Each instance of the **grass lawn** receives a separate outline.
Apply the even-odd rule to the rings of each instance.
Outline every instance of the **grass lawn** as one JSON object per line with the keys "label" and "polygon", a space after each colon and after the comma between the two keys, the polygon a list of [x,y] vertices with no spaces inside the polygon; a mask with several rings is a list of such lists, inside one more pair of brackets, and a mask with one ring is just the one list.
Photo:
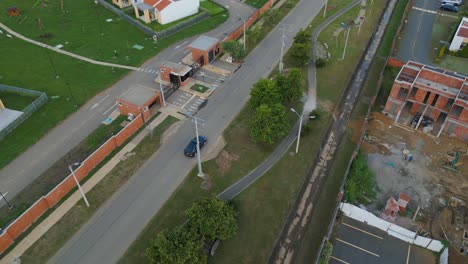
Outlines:
{"label": "grass lawn", "polygon": [[245,0],[244,3],[252,6],[258,9],[259,8],[263,6],[267,1],[271,1],[269,0]]}
{"label": "grass lawn", "polygon": [[152,21],[151,23],[147,23],[139,19],[136,19],[138,22],[152,29],[157,32],[159,32],[169,28],[175,26],[180,23],[185,21],[191,19],[199,14],[200,13],[197,13],[190,16],[182,18],[178,20],[165,24],[161,24],[156,21]]}
{"label": "grass lawn", "polygon": [[[366,19],[361,27],[361,31],[358,36],[358,27],[353,27],[350,32],[345,58],[344,60],[340,60],[344,50],[345,36],[345,31],[341,32],[337,38],[333,37],[333,33],[339,28],[341,22],[353,20],[359,15],[360,5],[356,6],[344,14],[322,30],[318,38],[319,42],[328,44],[330,54],[332,54],[327,66],[317,69],[317,94],[320,100],[330,101],[336,104],[338,98],[340,98],[342,91],[347,82],[350,75],[361,54],[365,47],[370,36],[374,30],[385,2],[385,0],[376,0],[373,4],[366,12]],[[337,76],[343,76],[338,79]]]}
{"label": "grass lawn", "polygon": [[450,55],[446,53],[443,58],[438,65],[438,66],[442,68],[447,69],[464,74],[468,74],[468,66],[467,68],[468,62],[468,58],[464,58]]}
{"label": "grass lawn", "polygon": [[21,257],[22,263],[44,263],[58,251],[93,215],[107,199],[127,181],[139,168],[159,147],[162,133],[170,126],[178,120],[169,116],[154,130],[153,137],[148,136],[133,150],[136,154],[123,161],[119,162],[116,167],[87,194],[87,198],[92,202],[88,209],[82,200],[78,203],[42,237],[30,248]]}
{"label": "grass lawn", "polygon": [[191,87],[189,88],[192,90],[196,91],[200,93],[203,93],[209,89],[208,87],[198,84],[196,84]]}
{"label": "grass lawn", "polygon": [[[0,47],[0,56],[4,63],[0,63],[0,70],[3,83],[35,90],[46,92],[51,99],[28,119],[0,142],[0,169],[36,142],[52,128],[76,110],[75,103],[82,105],[99,92],[107,88],[127,74],[126,70],[116,69],[114,73],[110,68],[90,64],[38,47],[15,38],[9,39],[0,33],[0,40],[6,44]],[[53,38],[47,42],[52,45],[63,44],[63,49],[96,59],[122,64],[139,65],[146,60],[177,41],[211,30],[224,22],[228,16],[227,12],[212,16],[193,26],[179,32],[154,44],[150,36],[145,35],[102,7],[95,5],[93,1],[70,1],[64,0],[65,13],[60,12],[59,1],[49,1],[46,7],[33,7],[31,1],[19,1],[6,0],[1,2],[6,6],[15,6],[19,8],[23,16],[19,18],[11,18],[6,16],[6,12],[0,12],[0,20],[11,28],[31,38],[36,39],[42,34],[38,26],[38,17],[43,25],[44,31],[52,34]],[[129,47],[135,44],[144,46],[144,50],[137,50]],[[118,51],[121,56],[114,58],[114,50]],[[112,18],[114,22],[104,22],[108,18]],[[103,31],[104,35],[99,34]]]}
{"label": "grass lawn", "polygon": [[201,0],[200,3],[200,7],[205,10],[211,15],[216,15],[221,13],[225,11],[225,8],[224,8],[216,3],[213,2],[208,0]]}
{"label": "grass lawn", "polygon": [[454,18],[446,16],[437,15],[433,25],[432,34],[431,44],[430,57],[433,61],[437,57],[438,57],[440,49],[444,46],[446,46],[447,52],[450,44],[450,40],[458,26],[459,19]]}
{"label": "grass lawn", "polygon": [[2,101],[6,108],[22,111],[22,110],[33,102],[37,97],[32,96],[13,92],[5,91],[0,91],[0,100]]}
{"label": "grass lawn", "polygon": [[0,210],[0,227],[4,227],[8,223],[16,218],[20,215],[42,196],[49,192],[51,190],[70,173],[69,172],[68,165],[76,162],[82,161],[99,147],[99,146],[110,138],[112,134],[117,134],[123,127],[119,125],[126,119],[126,116],[121,115],[109,125],[102,125],[68,153],[61,159],[55,163],[30,184],[14,197],[9,202],[15,205],[14,209],[8,210],[4,205]]}

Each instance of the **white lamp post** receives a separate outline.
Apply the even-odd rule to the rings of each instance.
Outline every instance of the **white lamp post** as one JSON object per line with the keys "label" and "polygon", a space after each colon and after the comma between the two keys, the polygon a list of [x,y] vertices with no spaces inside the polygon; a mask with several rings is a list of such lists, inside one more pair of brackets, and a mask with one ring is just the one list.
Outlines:
{"label": "white lamp post", "polygon": [[71,172],[74,179],[83,198],[88,208],[90,205],[85,195],[84,191],[83,191],[79,182],[76,177],[74,170],[72,168],[73,165],[76,166],[80,165],[80,163],[73,163],[73,164],[68,166],[70,171]]}
{"label": "white lamp post", "polygon": [[300,139],[301,129],[302,127],[303,115],[299,115],[299,113],[297,113],[297,112],[294,108],[290,108],[292,109],[290,110],[298,115],[300,120],[298,134],[297,138],[296,151],[296,155],[298,152],[299,145]]}

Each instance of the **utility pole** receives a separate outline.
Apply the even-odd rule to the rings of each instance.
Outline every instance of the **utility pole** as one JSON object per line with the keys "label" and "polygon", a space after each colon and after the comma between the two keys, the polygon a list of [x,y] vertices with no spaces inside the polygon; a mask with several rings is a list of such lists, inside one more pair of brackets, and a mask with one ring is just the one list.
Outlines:
{"label": "utility pole", "polygon": [[243,17],[243,48],[245,52],[246,49],[246,21]]}
{"label": "utility pole", "polygon": [[282,73],[283,69],[283,59],[285,43],[286,33],[286,28],[285,24],[281,24],[283,25],[282,32],[283,30],[282,37],[281,36],[282,40],[281,52],[279,66],[279,73]]}
{"label": "utility pole", "polygon": [[186,115],[191,118],[195,124],[196,141],[197,155],[196,153],[197,158],[198,168],[198,172],[197,176],[201,178],[204,178],[205,174],[203,172],[201,162],[200,144],[199,140],[198,125],[198,121],[205,121],[192,115]]}
{"label": "utility pole", "polygon": [[350,27],[348,26],[347,25],[347,30],[345,44],[342,57],[341,59],[344,60],[345,55],[348,41],[350,31]]}
{"label": "utility pole", "polygon": [[360,21],[358,29],[358,36],[360,34],[360,30],[364,20],[364,19],[363,15],[361,18],[360,16]]}
{"label": "utility pole", "polygon": [[302,124],[303,118],[303,114],[299,114],[294,108],[291,108],[291,111],[297,114],[300,120],[298,133],[297,138],[296,149],[295,153],[297,154],[298,152],[300,139]]}
{"label": "utility pole", "polygon": [[73,177],[82,196],[84,201],[88,208],[90,205],[85,195],[84,191],[83,191],[79,182],[77,178],[76,177],[74,170],[72,169],[72,165],[80,165],[80,163],[75,163],[73,164],[68,166],[71,173],[72,173],[72,177]]}

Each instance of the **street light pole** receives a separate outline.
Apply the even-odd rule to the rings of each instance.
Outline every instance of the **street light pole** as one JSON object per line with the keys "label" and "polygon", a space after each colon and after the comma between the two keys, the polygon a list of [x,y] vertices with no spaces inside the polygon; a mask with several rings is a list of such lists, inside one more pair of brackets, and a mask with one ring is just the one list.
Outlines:
{"label": "street light pole", "polygon": [[7,205],[9,210],[13,209],[13,204],[12,206],[3,194],[1,191],[0,194],[3,200],[5,200],[5,201]]}
{"label": "street light pole", "polygon": [[326,0],[324,8],[324,12],[323,17],[327,16],[326,15],[326,12],[327,8],[328,0]]}
{"label": "street light pole", "polygon": [[302,125],[303,117],[302,113],[300,116],[294,108],[290,108],[292,109],[290,110],[298,115],[300,120],[298,133],[296,147],[296,154],[298,153],[300,138]]}
{"label": "street light pole", "polygon": [[160,92],[162,97],[163,103],[164,108],[166,105],[165,99],[164,96],[164,92],[162,86],[161,72],[160,71],[159,76]]}
{"label": "street light pole", "polygon": [[196,138],[197,146],[197,153],[198,171],[198,177],[203,177],[205,176],[202,170],[201,160],[200,145],[199,139],[198,126],[198,122],[196,117],[193,117],[193,118],[195,121]]}
{"label": "street light pole", "polygon": [[[70,171],[71,172],[74,179],[83,198],[88,208],[90,205],[85,195],[84,191],[83,191],[79,182],[76,177],[75,173],[71,166],[71,165],[68,166]],[[79,165],[79,163],[75,163],[72,165]]]}

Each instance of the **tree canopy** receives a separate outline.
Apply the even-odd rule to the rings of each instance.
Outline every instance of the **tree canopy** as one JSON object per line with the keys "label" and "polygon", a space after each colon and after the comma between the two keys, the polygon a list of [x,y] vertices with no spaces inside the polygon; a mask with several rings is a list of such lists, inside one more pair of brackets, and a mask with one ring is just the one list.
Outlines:
{"label": "tree canopy", "polygon": [[243,45],[238,41],[232,40],[234,41],[223,42],[222,47],[223,45],[223,49],[233,57],[233,59],[237,61],[238,60],[244,57],[245,53],[244,48],[243,50]]}
{"label": "tree canopy", "polygon": [[165,230],[158,234],[154,239],[150,241],[150,245],[146,250],[146,254],[151,263],[170,264],[201,264],[206,263],[206,256],[203,252],[203,241],[197,237],[199,236],[186,226],[178,226],[171,230]]}
{"label": "tree canopy", "polygon": [[281,75],[283,74],[278,74],[275,78],[276,84],[282,99],[283,105],[292,105],[302,98],[303,92],[302,90],[303,86],[303,75],[300,69],[294,68],[289,72],[287,76]]}
{"label": "tree canopy", "polygon": [[211,241],[217,238],[223,240],[229,239],[235,235],[238,227],[236,217],[237,217],[237,213],[234,207],[218,198],[214,197],[215,198],[204,198],[194,203],[186,212],[189,218],[190,226],[200,235]]}
{"label": "tree canopy", "polygon": [[369,199],[373,199],[376,197],[375,186],[376,185],[374,176],[367,164],[366,158],[361,152],[353,162],[349,173],[348,180],[346,184],[346,197],[349,202],[354,203],[368,203],[369,201],[363,197],[363,195]]}
{"label": "tree canopy", "polygon": [[261,79],[255,83],[250,93],[250,98],[249,103],[252,108],[256,108],[262,104],[271,105],[281,101],[281,95],[279,90],[274,80],[265,79]]}
{"label": "tree canopy", "polygon": [[311,43],[293,43],[291,53],[294,58],[299,66],[305,65],[306,64],[310,61],[311,57],[310,51],[311,47]]}
{"label": "tree canopy", "polygon": [[286,111],[284,107],[280,103],[276,103],[271,105],[261,104],[256,110],[249,123],[250,133],[253,142],[272,144],[277,140],[283,136],[286,135],[289,129],[289,124],[287,120]]}
{"label": "tree canopy", "polygon": [[294,38],[294,43],[299,43],[303,44],[306,43],[310,43],[311,41],[311,37],[312,35],[310,33],[303,30],[299,30]]}

